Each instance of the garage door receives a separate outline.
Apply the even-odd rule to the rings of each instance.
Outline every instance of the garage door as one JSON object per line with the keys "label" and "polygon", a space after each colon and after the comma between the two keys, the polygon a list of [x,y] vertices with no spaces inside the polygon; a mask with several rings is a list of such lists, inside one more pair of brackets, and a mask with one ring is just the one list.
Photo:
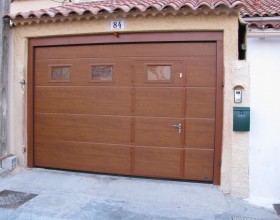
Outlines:
{"label": "garage door", "polygon": [[35,49],[34,80],[34,166],[106,173],[154,177],[209,181],[213,181],[214,147],[215,143],[216,69],[216,43],[155,43],[73,46],[39,47]]}

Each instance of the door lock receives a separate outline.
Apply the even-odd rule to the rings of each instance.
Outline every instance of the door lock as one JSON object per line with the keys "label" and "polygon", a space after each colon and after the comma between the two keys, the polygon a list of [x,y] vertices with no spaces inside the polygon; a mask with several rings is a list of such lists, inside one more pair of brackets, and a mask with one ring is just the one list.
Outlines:
{"label": "door lock", "polygon": [[180,124],[175,124],[173,125],[172,126],[172,127],[177,128],[179,133],[179,135],[182,131],[182,125]]}

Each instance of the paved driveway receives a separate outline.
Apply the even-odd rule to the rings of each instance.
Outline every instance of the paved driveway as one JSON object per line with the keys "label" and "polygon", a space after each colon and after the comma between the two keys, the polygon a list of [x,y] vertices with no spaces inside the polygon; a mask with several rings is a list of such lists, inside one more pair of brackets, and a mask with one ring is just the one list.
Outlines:
{"label": "paved driveway", "polygon": [[[267,210],[255,207],[244,201],[228,197],[222,194],[215,186],[208,184],[192,183],[188,182],[126,177],[81,173],[40,169],[27,169],[20,173],[12,176],[6,177],[0,180],[0,191],[7,190],[19,192],[23,192],[23,194],[5,191],[0,194],[0,219],[7,220],[62,220],[66,219],[73,220],[85,220],[89,219],[100,220],[112,219],[153,220],[157,219],[162,220],[176,219],[193,220],[206,220],[210,219],[221,220],[257,220],[262,219],[269,220],[280,219],[276,214]],[[24,200],[28,200],[24,204]]]}

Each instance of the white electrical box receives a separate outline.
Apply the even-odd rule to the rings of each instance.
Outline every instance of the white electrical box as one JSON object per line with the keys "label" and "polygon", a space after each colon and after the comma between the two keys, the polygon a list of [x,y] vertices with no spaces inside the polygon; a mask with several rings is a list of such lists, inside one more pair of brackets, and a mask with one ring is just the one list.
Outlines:
{"label": "white electrical box", "polygon": [[241,103],[242,101],[242,90],[234,90],[234,102],[237,103]]}
{"label": "white electrical box", "polygon": [[9,157],[8,157],[2,160],[2,168],[10,170],[13,170],[17,165],[17,157],[15,156],[11,156]]}

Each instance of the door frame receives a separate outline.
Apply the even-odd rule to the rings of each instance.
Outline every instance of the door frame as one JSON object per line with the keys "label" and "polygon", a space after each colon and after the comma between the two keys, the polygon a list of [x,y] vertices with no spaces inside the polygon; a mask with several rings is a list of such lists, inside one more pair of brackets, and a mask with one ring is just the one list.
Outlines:
{"label": "door frame", "polygon": [[27,167],[34,167],[34,67],[35,51],[36,47],[60,46],[79,45],[109,44],[124,43],[145,43],[152,42],[157,43],[178,42],[215,42],[216,44],[217,59],[216,66],[217,73],[216,86],[216,100],[215,125],[216,123],[215,131],[215,135],[213,185],[220,185],[221,173],[221,161],[222,141],[223,119],[223,93],[224,65],[223,56],[224,58],[223,49],[223,33],[221,30],[216,32],[168,32],[160,33],[162,32],[146,33],[121,33],[116,34],[112,33],[108,34],[88,35],[82,36],[59,36],[55,37],[33,38],[28,38],[28,58],[27,81],[27,158]]}

